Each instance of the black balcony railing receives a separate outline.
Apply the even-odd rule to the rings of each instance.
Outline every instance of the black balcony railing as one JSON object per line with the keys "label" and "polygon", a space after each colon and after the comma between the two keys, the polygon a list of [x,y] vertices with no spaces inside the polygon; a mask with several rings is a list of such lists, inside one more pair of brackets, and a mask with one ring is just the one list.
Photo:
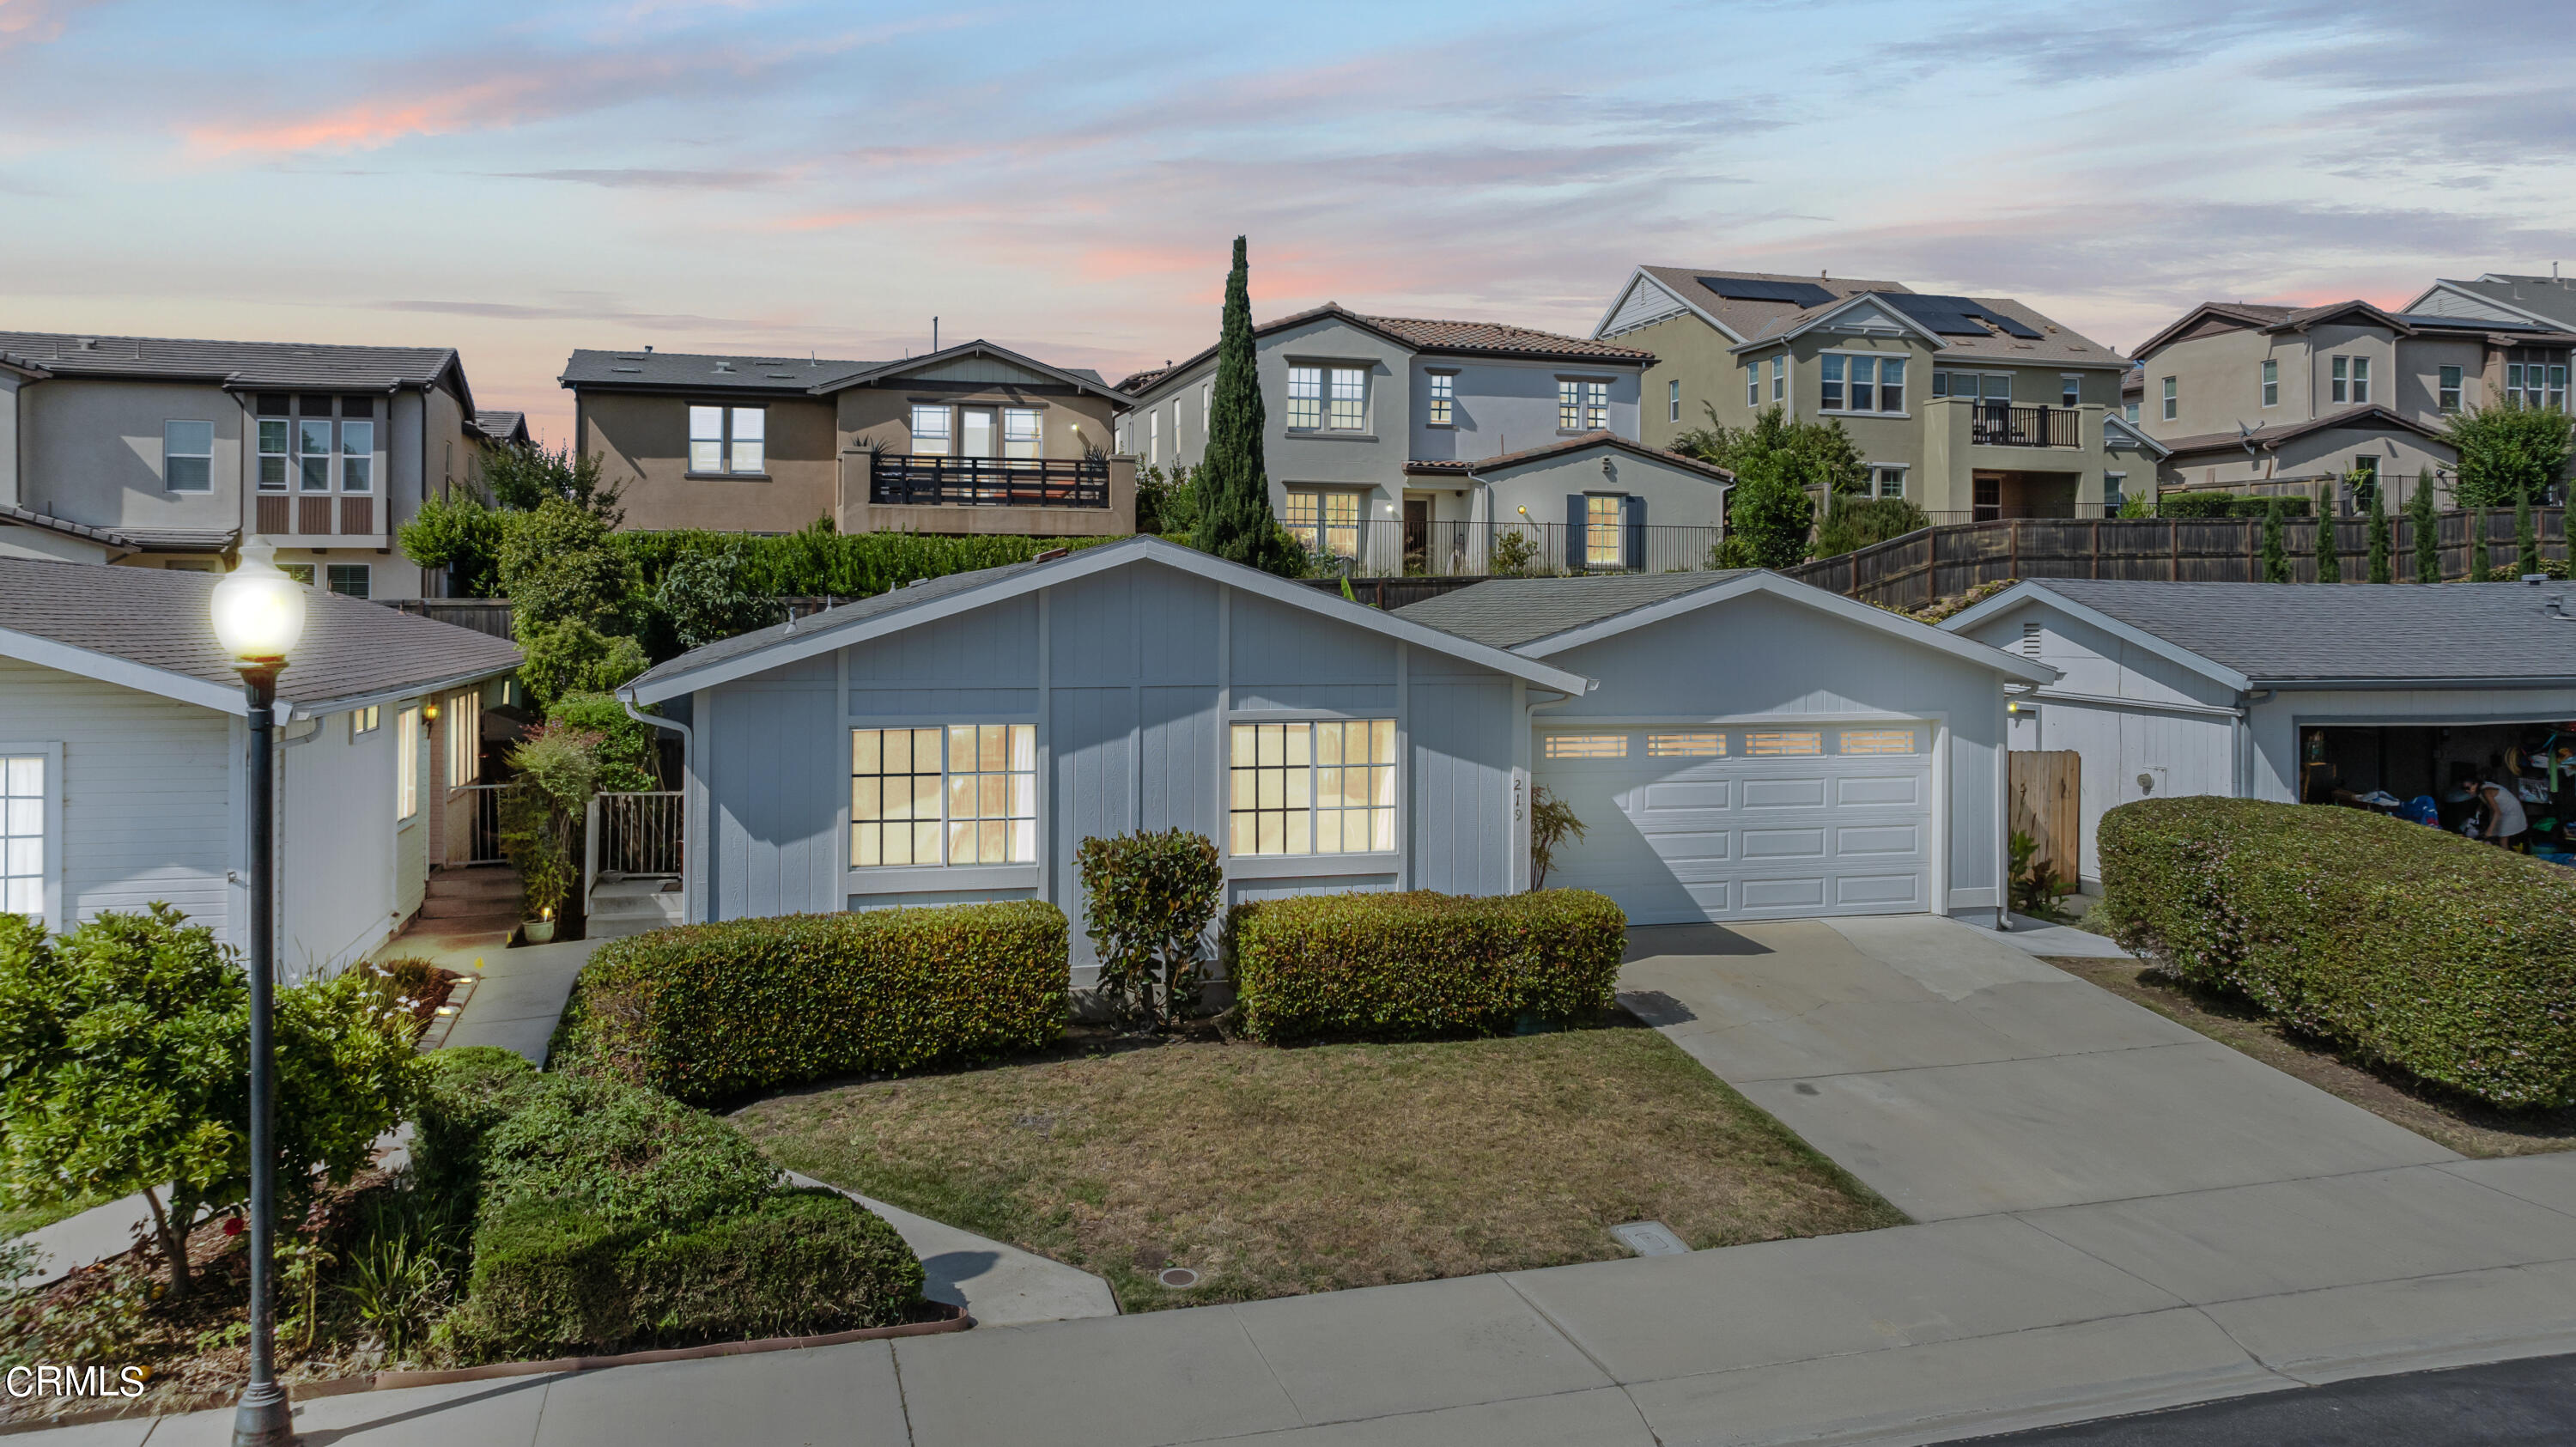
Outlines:
{"label": "black balcony railing", "polygon": [[1971,414],[1971,440],[1973,444],[2024,447],[2080,447],[2080,412],[2073,409],[2040,405],[1980,404]]}
{"label": "black balcony railing", "polygon": [[879,505],[1110,507],[1109,464],[1105,458],[1054,459],[980,458],[883,453],[874,459],[871,475],[870,502]]}

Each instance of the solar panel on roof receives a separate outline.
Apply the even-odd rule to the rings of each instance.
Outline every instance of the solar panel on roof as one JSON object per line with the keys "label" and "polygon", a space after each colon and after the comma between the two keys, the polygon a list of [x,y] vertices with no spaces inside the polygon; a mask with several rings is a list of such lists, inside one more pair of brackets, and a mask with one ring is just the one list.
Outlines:
{"label": "solar panel on roof", "polygon": [[1728,299],[1782,302],[1804,308],[1835,301],[1835,293],[1817,284],[1800,281],[1790,282],[1707,276],[1700,276],[1696,281],[1714,294]]}
{"label": "solar panel on roof", "polygon": [[1916,293],[1871,293],[1877,299],[1942,335],[1987,335],[1988,329],[1981,321],[1988,321],[2011,337],[2040,340],[2040,334],[2022,322],[1967,297]]}

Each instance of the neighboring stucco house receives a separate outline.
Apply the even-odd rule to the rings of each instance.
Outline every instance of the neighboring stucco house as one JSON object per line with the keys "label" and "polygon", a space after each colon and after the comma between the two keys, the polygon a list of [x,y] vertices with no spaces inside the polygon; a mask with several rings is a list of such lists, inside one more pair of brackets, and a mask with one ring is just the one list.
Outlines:
{"label": "neighboring stucco house", "polygon": [[[66,930],[99,913],[167,901],[235,946],[248,945],[247,712],[240,679],[215,640],[208,609],[216,577],[198,572],[0,558],[0,876],[0,906]],[[277,934],[280,968],[291,975],[334,970],[377,949],[420,909],[433,862],[444,859],[449,780],[475,765],[480,700],[518,666],[520,653],[506,641],[324,592],[310,600],[306,634],[278,681]]]}
{"label": "neighboring stucco house", "polygon": [[269,541],[281,567],[331,591],[383,600],[422,597],[423,570],[400,554],[393,535],[427,497],[466,477],[483,435],[470,429],[474,406],[461,362],[453,349],[320,345],[0,332],[0,555],[218,572],[246,534]]}
{"label": "neighboring stucco house", "polygon": [[[2311,307],[2229,302],[2202,303],[2140,344],[2144,430],[2168,449],[2160,481],[2167,488],[2210,488],[2309,497],[2344,516],[2367,508],[2367,493],[2344,483],[2353,472],[2389,481],[2392,506],[2410,497],[2417,478],[2431,471],[2443,506],[2459,459],[2440,431],[2450,416],[2485,404],[2564,407],[2566,353],[2576,334],[2528,318],[2390,311],[2357,300]],[[2455,295],[2437,290],[2429,300],[2457,304]]]}
{"label": "neighboring stucco house", "polygon": [[2555,275],[2547,276],[2487,273],[2474,280],[2437,280],[2404,308],[2409,319],[2437,319],[2486,324],[2489,346],[2479,373],[2483,394],[2525,406],[2564,406],[2572,344],[2576,346],[2576,281]]}
{"label": "neighboring stucco house", "polygon": [[574,393],[576,447],[603,460],[610,477],[624,479],[625,527],[786,533],[829,518],[839,530],[1075,537],[1120,535],[1134,531],[1134,461],[1110,454],[1116,413],[1130,400],[1089,369],[1061,369],[979,339],[903,361],[883,362],[577,350],[559,380]]}
{"label": "neighboring stucco house", "polygon": [[1643,380],[1647,402],[1642,440],[1657,447],[1712,420],[1739,428],[1775,405],[1797,420],[1838,420],[1863,454],[1873,496],[1909,498],[1939,521],[2103,515],[2107,474],[2128,466],[2109,449],[2104,420],[2119,415],[2123,357],[2011,298],[1921,294],[1884,281],[1639,265],[1611,300],[1591,335],[1653,352]]}
{"label": "neighboring stucco house", "polygon": [[2486,775],[2535,728],[2546,735],[2576,717],[2576,622],[2563,618],[2563,584],[2315,585],[2049,579],[2021,583],[1944,622],[1945,629],[2048,665],[2061,677],[2013,703],[2013,748],[2075,751],[2080,757],[2081,877],[2099,883],[2095,830],[2103,811],[2140,798],[2203,794],[2292,802],[2384,790],[2401,800],[2442,791],[2462,765]]}
{"label": "neighboring stucco house", "polygon": [[1000,898],[1048,898],[1073,915],[1076,965],[1089,974],[1075,849],[1088,836],[1181,827],[1219,842],[1229,902],[1295,893],[1416,888],[1489,895],[1528,888],[1530,791],[1541,784],[1575,801],[1591,834],[1561,851],[1554,883],[1603,888],[1639,921],[1991,909],[2000,902],[2004,685],[2054,678],[2043,665],[1763,572],[1498,580],[1389,614],[1154,538],[1136,538],[1041,561],[944,577],[701,649],[655,668],[624,690],[685,732],[685,907],[690,920]]}
{"label": "neighboring stucco house", "polygon": [[[1313,551],[1350,560],[1361,572],[1480,572],[1498,531],[1517,531],[1547,565],[1618,570],[1706,567],[1722,526],[1726,473],[1655,447],[1639,446],[1640,374],[1654,358],[1638,349],[1496,323],[1369,316],[1329,303],[1254,328],[1272,505],[1285,526]],[[1120,450],[1168,473],[1196,465],[1203,455],[1213,400],[1216,348],[1121,381],[1137,405],[1122,420]]]}

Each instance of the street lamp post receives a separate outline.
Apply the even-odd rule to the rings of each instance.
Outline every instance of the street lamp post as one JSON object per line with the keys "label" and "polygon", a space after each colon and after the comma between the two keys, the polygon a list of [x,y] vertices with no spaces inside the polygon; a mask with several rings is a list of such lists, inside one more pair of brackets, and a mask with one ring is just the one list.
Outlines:
{"label": "street lamp post", "polygon": [[270,1447],[292,1440],[290,1405],[275,1379],[273,1245],[276,1205],[272,1018],[274,971],[274,797],[276,680],[304,627],[305,589],[274,566],[270,547],[256,542],[245,547],[242,565],[215,585],[211,604],[215,634],[243,678],[251,745],[249,765],[250,1019],[249,1025],[250,1291],[250,1358],[248,1378],[235,1410],[233,1447]]}

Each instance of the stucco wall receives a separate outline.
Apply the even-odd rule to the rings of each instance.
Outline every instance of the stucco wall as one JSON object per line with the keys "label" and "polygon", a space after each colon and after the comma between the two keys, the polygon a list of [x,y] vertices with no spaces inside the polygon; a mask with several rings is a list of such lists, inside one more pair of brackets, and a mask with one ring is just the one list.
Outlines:
{"label": "stucco wall", "polygon": [[[1409,364],[1408,460],[1478,460],[1536,447],[1585,430],[1605,430],[1634,441],[1639,433],[1639,371],[1635,366],[1512,361],[1427,355],[1414,357]],[[1561,378],[1607,382],[1608,413],[1606,429],[1560,429],[1558,385]],[[1429,373],[1444,372],[1455,374],[1454,424],[1437,427],[1428,421]]]}
{"label": "stucco wall", "polygon": [[[624,494],[625,526],[632,529],[706,528],[726,531],[793,532],[832,511],[838,467],[834,402],[817,398],[697,398],[584,391],[580,396],[581,451],[602,456],[609,478],[633,478]],[[758,477],[702,476],[689,474],[689,409],[690,405],[765,405],[765,475]]]}
{"label": "stucco wall", "polygon": [[[245,435],[243,408],[233,395],[211,385],[56,377],[24,389],[26,474],[21,489],[26,504],[92,525],[221,531],[242,526]],[[214,437],[210,492],[172,492],[165,486],[164,423],[175,419],[211,423]]]}

